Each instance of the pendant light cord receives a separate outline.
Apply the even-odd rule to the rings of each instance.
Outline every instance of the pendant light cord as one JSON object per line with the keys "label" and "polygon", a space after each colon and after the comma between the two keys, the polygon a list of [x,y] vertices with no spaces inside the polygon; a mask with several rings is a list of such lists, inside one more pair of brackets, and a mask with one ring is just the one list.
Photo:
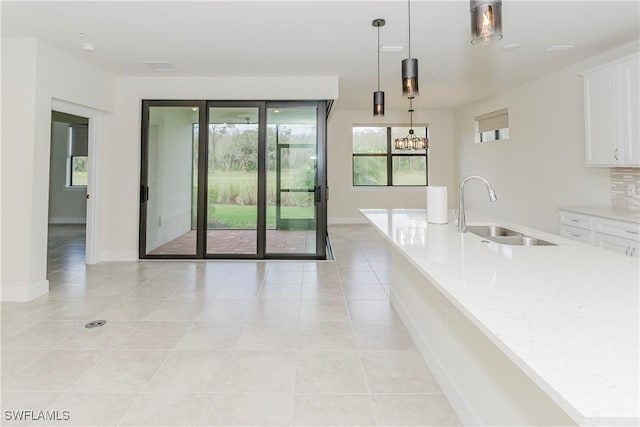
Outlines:
{"label": "pendant light cord", "polygon": [[409,34],[408,44],[409,58],[411,58],[411,17],[410,4],[410,0],[408,0],[408,36]]}
{"label": "pendant light cord", "polygon": [[380,35],[380,26],[378,26],[377,29],[377,72],[378,70],[377,77],[377,88],[379,92],[380,90],[380,41],[379,43]]}

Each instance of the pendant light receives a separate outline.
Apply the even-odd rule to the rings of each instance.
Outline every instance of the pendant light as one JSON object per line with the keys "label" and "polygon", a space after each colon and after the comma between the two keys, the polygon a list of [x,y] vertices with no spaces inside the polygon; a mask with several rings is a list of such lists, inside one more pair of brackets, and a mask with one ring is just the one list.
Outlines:
{"label": "pendant light", "polygon": [[372,21],[372,25],[377,28],[377,90],[373,94],[373,116],[384,116],[384,111],[385,107],[384,102],[384,91],[380,91],[380,27],[385,25],[385,19],[376,19]]}
{"label": "pendant light", "polygon": [[417,137],[414,132],[412,118],[414,110],[412,104],[413,98],[409,98],[410,104],[409,112],[410,114],[410,128],[409,133],[406,137],[402,138],[396,138],[394,144],[395,150],[421,150],[428,149],[429,144],[429,140],[424,137]]}
{"label": "pendant light", "polygon": [[408,36],[409,34],[408,43],[408,49],[409,57],[403,60],[402,61],[402,85],[403,95],[409,98],[413,98],[419,94],[418,87],[418,60],[411,57],[411,19],[410,0],[408,0]]}
{"label": "pendant light", "polygon": [[485,45],[502,39],[502,0],[470,0],[471,29],[471,43],[475,45],[481,44]]}

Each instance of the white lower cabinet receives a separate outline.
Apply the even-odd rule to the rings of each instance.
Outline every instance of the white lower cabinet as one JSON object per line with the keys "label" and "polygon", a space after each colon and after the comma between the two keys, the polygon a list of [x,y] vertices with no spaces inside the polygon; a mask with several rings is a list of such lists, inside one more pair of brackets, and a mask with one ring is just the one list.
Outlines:
{"label": "white lower cabinet", "polygon": [[595,245],[601,248],[610,250],[633,257],[639,257],[638,252],[640,244],[636,241],[600,233],[596,233]]}
{"label": "white lower cabinet", "polygon": [[614,251],[632,257],[639,257],[640,245],[640,224],[632,222],[616,220],[592,216],[584,214],[565,211],[560,211],[560,235],[567,238],[584,243],[594,245],[601,248]]}

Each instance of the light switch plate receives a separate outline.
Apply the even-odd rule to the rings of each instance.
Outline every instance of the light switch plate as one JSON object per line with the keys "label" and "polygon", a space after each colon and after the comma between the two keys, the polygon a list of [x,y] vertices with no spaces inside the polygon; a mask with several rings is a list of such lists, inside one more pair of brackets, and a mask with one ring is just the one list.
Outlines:
{"label": "light switch plate", "polygon": [[627,184],[627,196],[635,197],[636,195],[636,188],[635,184]]}

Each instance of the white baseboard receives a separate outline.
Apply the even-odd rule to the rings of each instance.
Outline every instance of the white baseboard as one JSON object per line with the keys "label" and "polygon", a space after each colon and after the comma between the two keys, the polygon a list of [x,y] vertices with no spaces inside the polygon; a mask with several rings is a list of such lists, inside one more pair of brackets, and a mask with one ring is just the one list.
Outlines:
{"label": "white baseboard", "polygon": [[369,223],[365,217],[363,216],[359,216],[357,217],[349,217],[329,218],[328,221],[328,225],[338,225],[359,224],[367,224]]}
{"label": "white baseboard", "polygon": [[10,286],[2,285],[0,296],[0,301],[5,302],[24,302],[32,300],[49,292],[49,281],[46,279],[36,284],[25,286]]}
{"label": "white baseboard", "polygon": [[458,389],[448,374],[442,363],[427,341],[423,337],[419,329],[403,304],[391,287],[390,298],[392,305],[398,314],[406,328],[436,379],[458,417],[464,426],[473,426],[482,425],[481,421],[469,403]]}
{"label": "white baseboard", "polygon": [[49,219],[49,224],[86,224],[86,217],[52,217],[50,218]]}
{"label": "white baseboard", "polygon": [[99,262],[125,262],[138,261],[138,251],[104,251],[100,253],[100,258]]}

